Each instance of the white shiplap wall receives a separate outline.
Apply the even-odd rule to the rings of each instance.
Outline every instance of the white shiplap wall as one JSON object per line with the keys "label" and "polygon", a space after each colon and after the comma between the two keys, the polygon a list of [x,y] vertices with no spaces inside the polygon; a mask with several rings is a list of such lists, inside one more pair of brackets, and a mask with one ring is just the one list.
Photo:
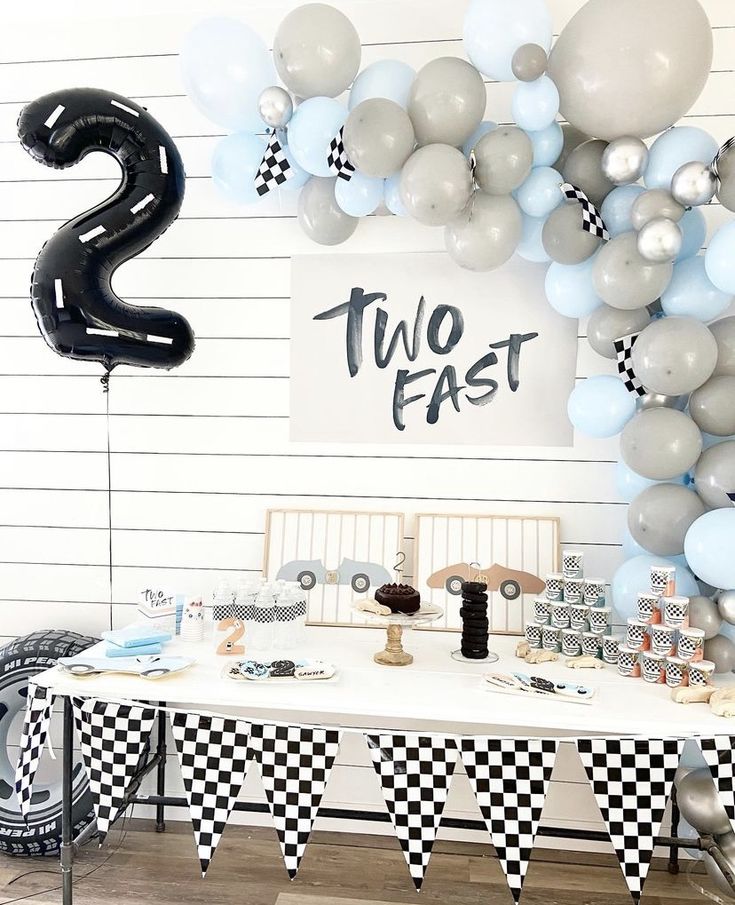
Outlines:
{"label": "white shiplap wall", "polygon": [[[290,255],[324,251],[300,234],[292,194],[242,210],[217,197],[208,178],[210,156],[221,130],[198,114],[183,93],[176,55],[183,35],[197,20],[217,12],[242,16],[269,41],[291,2],[132,0],[123,9],[82,0],[67,4],[61,14],[46,0],[9,11],[0,46],[0,577],[0,640],[43,627],[64,627],[92,634],[130,618],[139,587],[156,582],[184,590],[211,587],[219,577],[261,568],[265,508],[272,506],[329,507],[405,510],[411,535],[413,511],[438,511],[560,515],[563,542],[585,548],[590,571],[610,576],[619,559],[624,509],[613,487],[617,443],[577,440],[573,449],[290,445],[288,437]],[[45,239],[67,219],[107,196],[117,183],[116,165],[103,155],[92,155],[74,169],[56,173],[33,162],[16,143],[15,122],[23,105],[44,92],[81,85],[107,88],[143,102],[175,138],[189,175],[181,219],[145,253],[122,268],[114,279],[119,295],[146,304],[164,303],[189,317],[198,339],[191,361],[169,374],[121,367],[112,374],[110,398],[111,510],[108,506],[107,431],[99,368],[53,356],[38,333],[27,295],[33,261]],[[444,0],[332,0],[354,21],[363,42],[363,65],[386,56],[402,59],[416,67],[440,55],[462,55],[461,28],[465,4]],[[688,119],[723,140],[734,134],[735,7],[731,0],[702,0],[715,30],[715,58],[710,82]],[[370,217],[336,253],[441,251],[443,234],[397,218]],[[557,824],[574,821],[593,826],[596,818],[577,764],[568,763],[561,771],[544,818]],[[332,801],[375,800],[375,788],[358,782],[354,770],[370,771],[364,757],[354,753],[330,786]],[[489,83],[487,118],[509,122],[511,86]],[[611,369],[593,354],[580,335],[578,378]],[[557,33],[583,0],[551,0]],[[465,787],[452,809],[458,813],[472,808]],[[706,211],[712,227],[723,221],[723,211],[715,204]],[[109,579],[109,523],[112,528],[112,591]]]}

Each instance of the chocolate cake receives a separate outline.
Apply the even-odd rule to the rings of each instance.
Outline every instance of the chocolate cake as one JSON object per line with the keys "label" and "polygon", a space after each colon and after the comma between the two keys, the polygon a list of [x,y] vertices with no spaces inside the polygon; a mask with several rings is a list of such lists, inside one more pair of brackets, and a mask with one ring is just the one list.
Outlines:
{"label": "chocolate cake", "polygon": [[420,595],[418,591],[409,585],[392,583],[384,585],[375,591],[375,599],[377,603],[389,607],[392,613],[415,614],[420,608]]}

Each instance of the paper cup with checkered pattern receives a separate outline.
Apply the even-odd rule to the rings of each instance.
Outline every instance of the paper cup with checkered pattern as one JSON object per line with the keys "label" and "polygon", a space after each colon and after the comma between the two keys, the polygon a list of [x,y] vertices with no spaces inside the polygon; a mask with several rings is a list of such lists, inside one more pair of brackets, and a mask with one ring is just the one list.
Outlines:
{"label": "paper cup with checkered pattern", "polygon": [[631,618],[627,620],[626,643],[627,647],[639,651],[650,650],[650,643],[649,628],[648,624],[636,619]]}
{"label": "paper cup with checkered pattern", "polygon": [[570,627],[570,609],[568,604],[564,603],[555,603],[551,605],[551,625],[561,629]]}
{"label": "paper cup with checkered pattern", "polygon": [[542,626],[542,639],[543,649],[552,652],[559,653],[560,649],[561,635],[561,629],[553,626]]}
{"label": "paper cup with checkered pattern", "polygon": [[552,573],[546,576],[545,585],[545,591],[547,599],[554,602],[561,602],[564,598],[564,576],[560,573]]}
{"label": "paper cup with checkered pattern", "polygon": [[712,684],[712,680],[715,670],[715,665],[712,661],[702,660],[690,662],[688,667],[689,685],[693,687],[704,687]]}
{"label": "paper cup with checkered pattern", "polygon": [[534,603],[534,621],[539,625],[546,625],[550,624],[551,603],[545,596],[535,598]]}
{"label": "paper cup with checkered pattern", "polygon": [[689,598],[681,596],[669,596],[662,599],[663,613],[663,621],[665,625],[678,629],[681,629],[689,626]]}
{"label": "paper cup with checkered pattern", "polygon": [[640,621],[645,622],[651,625],[656,624],[660,624],[662,620],[660,606],[660,599],[658,595],[649,592],[637,594],[637,617]]}
{"label": "paper cup with checkered pattern", "polygon": [[601,647],[601,635],[588,631],[582,633],[581,637],[582,643],[582,654],[586,656],[591,656],[599,658]]}
{"label": "paper cup with checkered pattern", "polygon": [[578,631],[584,631],[588,630],[588,622],[589,608],[583,603],[578,604],[573,604],[569,606],[570,616],[570,627]]}
{"label": "paper cup with checkered pattern", "polygon": [[564,601],[568,604],[575,604],[583,601],[584,589],[584,580],[581,578],[565,578],[564,587]]}
{"label": "paper cup with checkered pattern", "polygon": [[613,665],[617,664],[619,657],[619,651],[621,643],[621,639],[615,635],[604,635],[602,641],[603,658],[604,662]]}
{"label": "paper cup with checkered pattern", "polygon": [[666,657],[666,685],[671,688],[686,687],[689,683],[688,671],[686,662],[675,656]]}
{"label": "paper cup with checkered pattern", "polygon": [[580,655],[582,650],[581,645],[581,633],[575,629],[569,628],[561,630],[561,651],[565,656],[576,657]]}
{"label": "paper cup with checkered pattern", "polygon": [[665,656],[674,656],[676,649],[676,629],[665,625],[661,624],[659,625],[652,625],[650,629],[651,645],[651,650],[656,653]]}
{"label": "paper cup with checkered pattern", "polygon": [[639,678],[641,674],[640,655],[638,651],[630,648],[622,644],[619,648],[618,665],[618,672],[621,676],[633,678]]}
{"label": "paper cup with checkered pattern", "polygon": [[601,608],[590,608],[588,616],[590,631],[596,634],[601,635],[606,634],[609,626],[611,615],[611,609],[606,607]]}
{"label": "paper cup with checkered pattern", "polygon": [[645,681],[650,684],[665,684],[666,658],[650,651],[645,651],[641,656],[641,667],[642,675]]}
{"label": "paper cup with checkered pattern", "polygon": [[650,587],[651,593],[661,596],[671,596],[675,595],[676,581],[676,567],[672,565],[655,565],[650,567]]}
{"label": "paper cup with checkered pattern", "polygon": [[586,578],[584,584],[583,599],[586,604],[591,607],[604,606],[606,601],[606,583],[604,579],[598,578]]}
{"label": "paper cup with checkered pattern", "polygon": [[688,662],[692,661],[696,662],[704,659],[704,651],[705,631],[701,629],[688,627],[680,629],[677,651],[677,657]]}
{"label": "paper cup with checkered pattern", "polygon": [[565,549],[562,553],[562,563],[563,575],[565,579],[582,579],[584,570],[584,554],[581,550]]}
{"label": "paper cup with checkered pattern", "polygon": [[541,649],[542,645],[542,627],[534,622],[527,622],[525,626],[525,637],[531,649]]}

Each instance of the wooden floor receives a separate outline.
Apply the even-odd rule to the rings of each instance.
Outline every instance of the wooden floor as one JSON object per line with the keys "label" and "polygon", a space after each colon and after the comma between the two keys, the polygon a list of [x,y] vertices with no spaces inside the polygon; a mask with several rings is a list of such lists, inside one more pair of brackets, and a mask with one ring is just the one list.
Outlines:
{"label": "wooden floor", "polygon": [[[163,836],[152,831],[146,820],[133,821],[122,833],[116,827],[102,850],[91,842],[76,862],[75,905],[338,905],[408,903],[428,905],[513,905],[491,845],[437,842],[420,898],[414,891],[398,842],[392,838],[316,833],[308,848],[297,879],[292,884],[287,878],[274,831],[230,826],[222,840],[206,880],[200,879],[191,830],[186,824],[173,824]],[[561,854],[537,850],[528,875],[521,905],[631,905],[617,862],[611,856],[574,854],[575,864]],[[21,900],[38,905],[59,905],[58,874],[42,872],[12,880],[29,871],[56,870],[56,863],[47,859],[30,861],[0,856],[0,905]],[[646,887],[642,905],[694,905],[710,901],[692,888],[687,870],[673,878],[657,864]],[[706,878],[698,872],[691,879],[706,886]]]}

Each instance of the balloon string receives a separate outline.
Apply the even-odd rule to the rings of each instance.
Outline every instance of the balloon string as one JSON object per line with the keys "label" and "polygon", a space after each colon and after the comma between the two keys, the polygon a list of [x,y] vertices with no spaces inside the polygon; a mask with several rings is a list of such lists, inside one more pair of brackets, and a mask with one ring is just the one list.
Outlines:
{"label": "balloon string", "polygon": [[107,472],[108,486],[107,490],[108,504],[108,552],[109,556],[108,563],[109,599],[109,628],[113,631],[113,549],[112,526],[112,492],[111,469],[111,442],[110,419],[110,374],[108,370],[101,379],[106,401],[106,431],[107,453]]}

